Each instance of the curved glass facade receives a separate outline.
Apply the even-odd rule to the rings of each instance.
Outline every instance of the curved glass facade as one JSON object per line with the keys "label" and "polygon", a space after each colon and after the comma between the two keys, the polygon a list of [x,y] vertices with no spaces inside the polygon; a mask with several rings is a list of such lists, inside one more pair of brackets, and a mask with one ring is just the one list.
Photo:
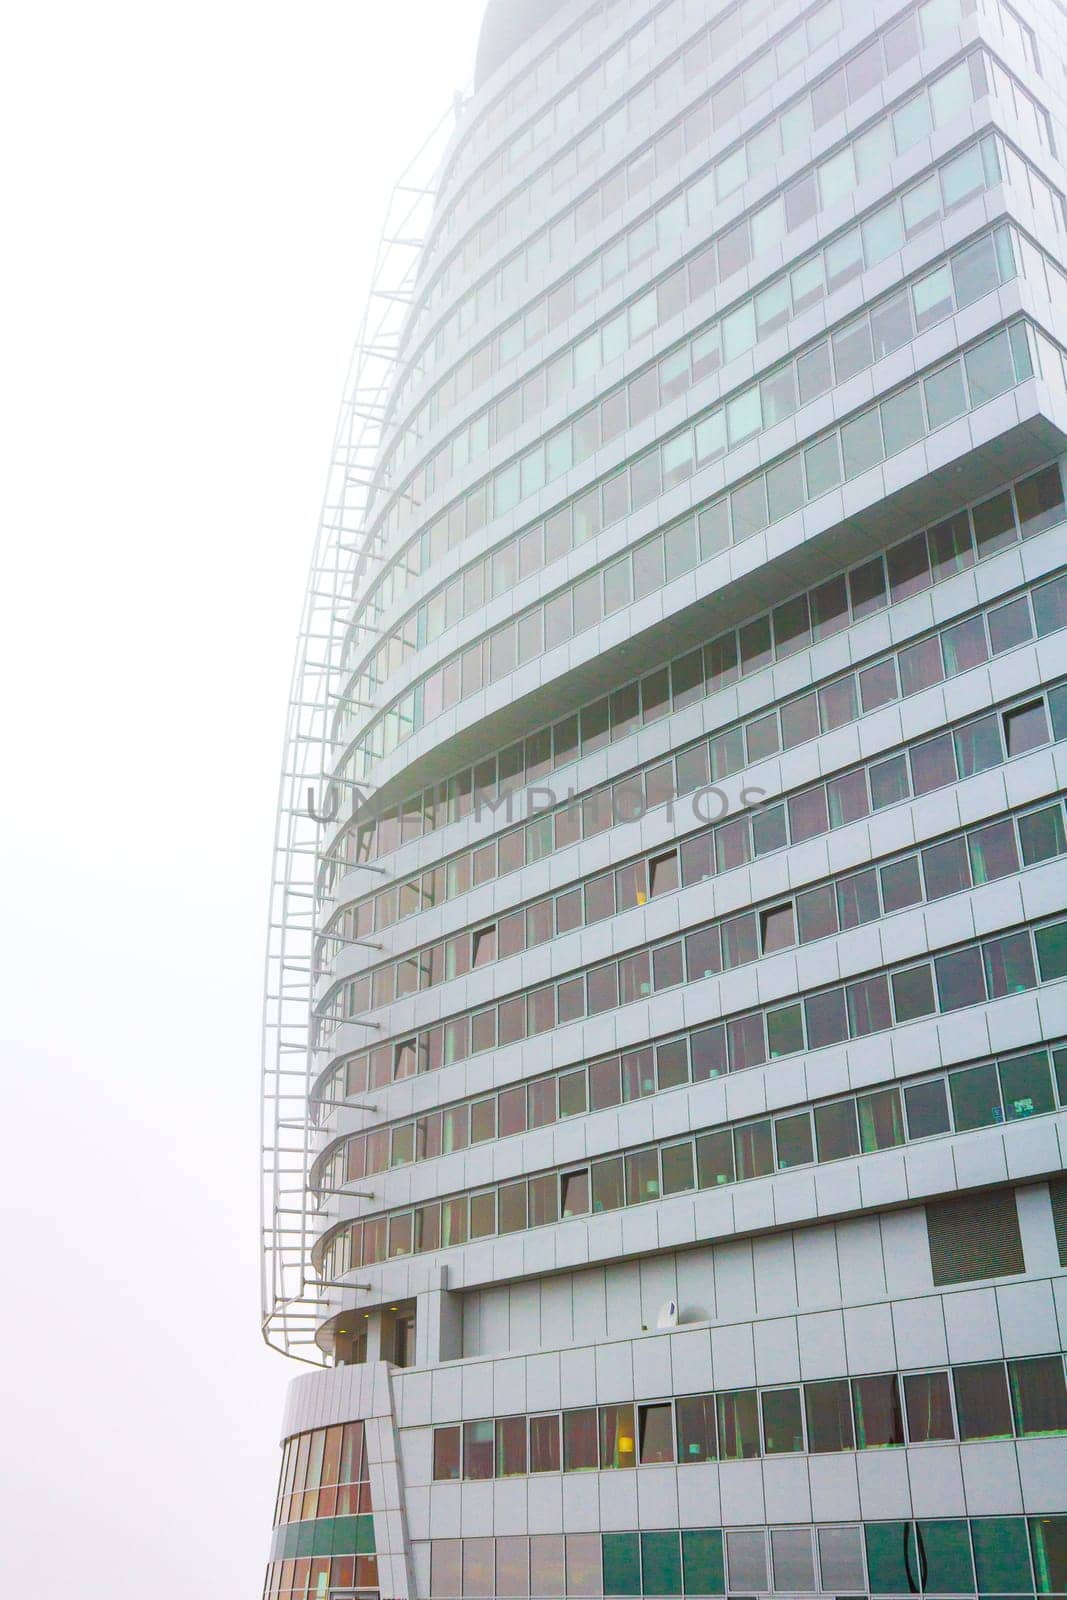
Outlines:
{"label": "curved glass facade", "polygon": [[439,163],[372,404],[372,438],[350,431],[355,389],[337,437],[344,482],[326,514],[311,581],[287,746],[288,845],[279,906],[265,1331],[323,1366],[294,1380],[287,1410],[266,1600],[493,1596],[1067,1595],[1067,477],[1067,219],[1063,166],[1067,18],[1055,3],[712,0],[492,1],[473,91]]}

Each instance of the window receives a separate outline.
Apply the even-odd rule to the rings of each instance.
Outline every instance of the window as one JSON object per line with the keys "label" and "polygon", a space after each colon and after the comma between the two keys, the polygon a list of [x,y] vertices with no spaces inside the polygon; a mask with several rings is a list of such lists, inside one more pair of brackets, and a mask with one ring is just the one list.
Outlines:
{"label": "window", "polygon": [[561,1204],[560,1209],[562,1218],[587,1214],[590,1208],[589,1201],[589,1168],[582,1168],[562,1175],[560,1180],[561,1188]]}
{"label": "window", "polygon": [[1037,928],[1034,935],[1038,960],[1042,981],[1047,982],[1067,975],[1067,920]]}
{"label": "window", "polygon": [[830,363],[829,347],[826,341],[822,342],[799,357],[796,364],[801,403],[805,404],[831,388],[834,380]]}
{"label": "window", "polygon": [[908,797],[910,793],[906,756],[899,754],[869,768],[872,808],[876,811],[895,804]]}
{"label": "window", "polygon": [[603,1581],[605,1594],[613,1596],[637,1596],[641,1594],[641,1578],[639,1533],[605,1533],[602,1537],[603,1565]]}
{"label": "window", "polygon": [[677,851],[672,851],[666,854],[653,857],[650,863],[650,892],[653,897],[676,890],[679,886]]}
{"label": "window", "polygon": [[863,872],[854,874],[837,885],[837,893],[839,920],[842,931],[878,918],[880,911],[877,875],[873,868]]}
{"label": "window", "polygon": [[[913,285],[911,291],[915,314],[916,329],[920,331],[936,323],[952,312],[954,308],[950,269],[947,263],[932,271]],[[1013,377],[1008,387],[1015,382]]]}
{"label": "window", "polygon": [[588,1009],[591,1015],[619,1006],[618,971],[615,962],[593,969],[588,975],[587,981],[588,997]]}
{"label": "window", "polygon": [[779,748],[779,731],[777,714],[773,712],[765,716],[748,723],[745,730],[747,754],[747,758],[750,763],[757,761],[777,752]]}
{"label": "window", "polygon": [[782,741],[783,748],[790,749],[819,735],[818,697],[811,692],[784,704],[780,712]]}
{"label": "window", "polygon": [[897,1022],[902,1023],[930,1014],[935,1010],[932,975],[929,963],[923,964],[894,972],[891,976],[893,1007]]}
{"label": "window", "polygon": [[498,1097],[498,1127],[497,1136],[503,1138],[525,1131],[527,1114],[527,1097],[525,1087],[520,1085],[501,1092]]}
{"label": "window", "polygon": [[922,850],[922,862],[928,900],[932,900],[956,893],[970,887],[970,880],[966,845],[963,839],[956,838]]}
{"label": "window", "polygon": [[990,941],[983,946],[983,958],[987,987],[990,999],[1027,991],[1036,981],[1029,933],[1022,932]]}
{"label": "window", "polygon": [[763,1530],[736,1529],[726,1533],[725,1538],[728,1561],[730,1591],[766,1591],[768,1586],[765,1538]]}
{"label": "window", "polygon": [[804,1001],[805,1025],[809,1048],[816,1049],[826,1045],[839,1042],[848,1036],[845,996],[843,989],[830,989],[809,997]]}
{"label": "window", "polygon": [[720,1529],[682,1529],[682,1540],[685,1592],[691,1595],[721,1595],[725,1590],[722,1536]]}
{"label": "window", "polygon": [[561,1075],[558,1081],[559,1095],[559,1116],[565,1117],[584,1113],[588,1107],[586,1079],[584,1069]]}
{"label": "window", "polygon": [[773,1154],[770,1122],[765,1120],[734,1129],[735,1154],[737,1177],[739,1181],[769,1174],[773,1169]]}
{"label": "window", "polygon": [[1037,700],[1015,708],[1005,713],[1003,718],[1006,747],[1009,758],[1022,754],[1047,743],[1049,739],[1048,725],[1043,701]]}
{"label": "window", "polygon": [[845,477],[850,479],[862,473],[881,461],[884,457],[879,412],[877,408],[873,408],[842,425],[841,438]]}
{"label": "window", "polygon": [[968,1523],[962,1519],[922,1521],[915,1524],[914,1537],[918,1555],[918,1564],[924,1572],[924,1588],[928,1594],[973,1593],[974,1583]]}
{"label": "window", "polygon": [[777,1119],[774,1128],[778,1170],[786,1170],[795,1166],[809,1164],[815,1160],[810,1115],[807,1111]]}
{"label": "window", "polygon": [[549,1173],[529,1179],[528,1186],[529,1199],[528,1204],[529,1213],[528,1224],[532,1228],[558,1221],[558,1186],[555,1174]]}
{"label": "window", "polygon": [[714,925],[696,931],[687,936],[685,943],[686,953],[686,969],[690,982],[707,977],[719,972],[722,966],[720,947],[720,929]]}
{"label": "window", "polygon": [[1008,1361],[1007,1365],[1013,1417],[1017,1434],[1024,1436],[1067,1432],[1067,1389],[1065,1385],[1063,1356],[1057,1354],[1033,1359]]}
{"label": "window", "polygon": [[944,1372],[908,1374],[903,1379],[904,1394],[909,1438],[912,1444],[953,1439],[955,1434],[948,1374]]}
{"label": "window", "polygon": [[858,1154],[859,1145],[855,1102],[850,1098],[815,1107],[815,1123],[819,1157],[821,1163]]}
{"label": "window", "polygon": [[1060,520],[1064,513],[1064,498],[1058,467],[1052,466],[1015,485],[1015,493],[1022,535],[1027,538]]}
{"label": "window", "polygon": [[1023,1519],[1007,1517],[988,1517],[971,1521],[971,1528],[978,1592],[984,1594],[1029,1591],[1033,1588]]}
{"label": "window", "polygon": [[733,1141],[729,1129],[699,1136],[696,1143],[699,1188],[714,1187],[734,1181]]}
{"label": "window", "polygon": [[892,1021],[890,1009],[888,983],[884,974],[848,985],[846,991],[850,1036],[861,1037],[873,1032],[881,1031],[891,1026]]}
{"label": "window", "polygon": [[655,1148],[629,1153],[625,1156],[626,1202],[629,1206],[659,1197],[659,1169],[658,1152]]}
{"label": "window", "polygon": [[981,1002],[986,998],[980,951],[972,947],[937,957],[934,964],[935,968],[940,1009],[945,1012]]}
{"label": "window", "polygon": [[826,792],[822,785],[790,797],[788,803],[791,839],[794,844],[826,832],[828,827]]}
{"label": "window", "polygon": [[1017,536],[1011,493],[1007,491],[975,507],[972,512],[975,534],[979,555],[983,558],[1015,542]]}
{"label": "window", "polygon": [[1038,1577],[1038,1589],[1043,1593],[1064,1592],[1067,1588],[1067,1517],[1061,1515],[1030,1518],[1030,1530],[1034,1564]]}
{"label": "window", "polygon": [[460,1479],[460,1428],[456,1426],[435,1428],[433,1438],[433,1474],[435,1481]]}
{"label": "window", "polygon": [[859,1095],[856,1102],[859,1120],[861,1148],[866,1153],[895,1147],[904,1142],[903,1120],[899,1091],[894,1087]]}
{"label": "window", "polygon": [[674,1461],[674,1451],[672,1421],[672,1406],[668,1404],[641,1405],[638,1409],[639,1458],[642,1465]]}
{"label": "window", "polygon": [[529,1420],[529,1456],[531,1473],[560,1471],[560,1428],[558,1414],[532,1415]]}
{"label": "window", "polygon": [[621,1059],[621,1067],[623,1094],[624,1101],[634,1100],[655,1092],[654,1065],[654,1053],[652,1047],[644,1048],[626,1053]]}
{"label": "window", "polygon": [[593,1163],[592,1174],[592,1211],[597,1212],[621,1208],[625,1204],[624,1195],[624,1172],[622,1158],[610,1158]]}
{"label": "window", "polygon": [[1004,820],[971,833],[967,841],[971,870],[975,884],[981,884],[992,881],[1018,870],[1018,854],[1016,848],[1014,829],[1010,820]]}
{"label": "window", "polygon": [[914,747],[910,754],[910,760],[914,790],[917,797],[956,781],[956,767],[951,735],[943,734]]}
{"label": "window", "polygon": [[775,1528],[770,1531],[774,1586],[777,1591],[812,1593],[816,1589],[811,1531],[807,1528]]}
{"label": "window", "polygon": [[634,1409],[632,1404],[600,1407],[599,1414],[600,1452],[600,1465],[602,1469],[633,1467],[636,1463],[636,1446],[634,1424]]}
{"label": "window", "polygon": [[603,1593],[601,1562],[601,1540],[598,1534],[566,1534],[565,1538],[566,1548],[566,1582],[564,1592],[571,1596],[596,1596]]}
{"label": "window", "polygon": [[957,1368],[953,1372],[960,1440],[1011,1437],[1013,1432],[1008,1390],[1003,1363],[993,1362]]}
{"label": "window", "polygon": [[595,1470],[599,1464],[597,1411],[594,1409],[567,1411],[563,1412],[563,1471],[584,1470]]}
{"label": "window", "polygon": [[798,1001],[768,1011],[766,1016],[767,1046],[771,1060],[804,1049],[803,1005]]}
{"label": "window", "polygon": [[[565,1592],[565,1540],[563,1535],[533,1535],[530,1540],[530,1593],[540,1596],[562,1596]],[[454,1596],[455,1590],[447,1592]]]}
{"label": "window", "polygon": [[848,1381],[843,1379],[809,1383],[804,1388],[809,1449],[813,1454],[854,1449],[854,1441]]}
{"label": "window", "polygon": [[495,1215],[496,1193],[490,1190],[470,1196],[470,1236],[472,1240],[492,1236],[496,1232]]}
{"label": "window", "polygon": [[[474,1103],[470,1108],[470,1143],[477,1143],[497,1137],[497,1107],[495,1098],[490,1097]],[[446,1140],[445,1149],[465,1147],[466,1138],[459,1142]],[[456,1113],[466,1108],[455,1108]],[[451,1117],[453,1113],[446,1113],[446,1117]]]}
{"label": "window", "polygon": [[670,1040],[657,1046],[655,1051],[657,1084],[660,1090],[674,1087],[689,1081],[689,1066],[687,1045],[684,1039]]}
{"label": "window", "polygon": [[720,929],[721,935],[723,966],[727,969],[756,960],[757,951],[756,919],[750,911],[739,916],[723,922]]}
{"label": "window", "polygon": [[890,863],[879,870],[883,905],[885,912],[889,913],[919,902],[923,897],[918,858],[913,855],[896,862]]}
{"label": "window", "polygon": [[998,764],[1002,759],[1002,750],[997,716],[993,714],[982,718],[957,730],[954,736],[954,744],[961,777],[968,777]]}
{"label": "window", "polygon": [[711,1393],[678,1398],[675,1403],[677,1434],[677,1458],[680,1463],[710,1461],[716,1460],[715,1397]]}
{"label": "window", "polygon": [[997,1065],[1006,1117],[1011,1120],[1054,1110],[1054,1105],[1046,1052],[1042,1050],[1001,1060]]}
{"label": "window", "polygon": [[956,361],[926,378],[923,383],[930,428],[934,430],[946,424],[966,410],[966,399],[960,362]]}
{"label": "window", "polygon": [[590,881],[585,886],[585,921],[589,923],[613,915],[615,911],[615,894],[614,875],[606,874]]}
{"label": "window", "polygon": [[873,1522],[864,1524],[870,1591],[874,1595],[915,1593],[920,1586],[913,1574],[918,1570],[912,1525],[905,1522]]}
{"label": "window", "polygon": [[970,567],[974,559],[971,543],[969,520],[966,513],[960,513],[928,529],[927,535],[935,583],[939,582]]}
{"label": "window", "polygon": [[925,534],[918,534],[888,552],[887,560],[891,590],[894,602],[902,600],[928,587],[931,582],[929,559]]}
{"label": "window", "polygon": [[[1067,579],[1061,576],[1034,591],[1033,600],[1036,630],[1039,637],[1044,637],[1053,632],[1067,626]],[[1027,629],[1026,637],[1030,637]]]}
{"label": "window", "polygon": [[994,1124],[1002,1120],[1000,1094],[996,1070],[991,1062],[960,1070],[950,1075],[949,1082],[955,1126],[958,1132]]}
{"label": "window", "polygon": [[695,1187],[694,1163],[694,1154],[692,1142],[686,1142],[664,1148],[662,1154],[663,1194],[668,1195],[690,1191]]}
{"label": "window", "polygon": [[941,639],[946,671],[949,675],[955,675],[984,663],[988,658],[984,623],[981,617],[973,617],[945,630]]}
{"label": "window", "polygon": [[501,1185],[498,1192],[498,1218],[497,1231],[502,1234],[519,1231],[527,1228],[527,1198],[526,1181],[521,1179],[515,1182]]}
{"label": "window", "polygon": [[787,902],[782,905],[767,909],[760,914],[760,930],[762,950],[765,954],[791,947],[796,941],[793,907],[792,902]]}
{"label": "window", "polygon": [[461,1574],[462,1541],[458,1539],[439,1539],[432,1542],[431,1591],[432,1596],[451,1597],[461,1595],[463,1588]]}
{"label": "window", "polygon": [[496,1580],[494,1594],[498,1597],[522,1597],[530,1594],[529,1567],[529,1539],[519,1536],[498,1536],[495,1542],[496,1550]]}
{"label": "window", "polygon": [[527,1468],[526,1433],[527,1427],[525,1415],[496,1420],[496,1476],[525,1475]]}
{"label": "window", "polygon": [[1016,381],[1007,332],[1002,332],[966,353],[965,364],[972,405],[977,406],[1014,386]]}
{"label": "window", "polygon": [[463,1426],[463,1476],[467,1479],[481,1480],[492,1478],[494,1470],[494,1423],[490,1420],[466,1422]]}
{"label": "window", "polygon": [[763,1016],[757,1011],[744,1016],[732,1019],[727,1025],[726,1031],[729,1066],[730,1071],[737,1071],[761,1064],[766,1060],[766,1047]]}
{"label": "window", "polygon": [[904,1427],[896,1374],[852,1379],[857,1448],[874,1448],[904,1444]]}
{"label": "window", "polygon": [[1029,606],[1027,599],[1024,595],[987,613],[991,649],[994,655],[999,654],[1029,640],[1032,636]]}
{"label": "window", "polygon": [[831,885],[806,892],[798,896],[797,907],[801,942],[805,943],[831,935],[838,931],[836,899]]}
{"label": "window", "polygon": [[800,1389],[794,1387],[784,1389],[763,1391],[761,1396],[764,1452],[768,1454],[803,1452],[804,1440]]}
{"label": "window", "polygon": [[862,1543],[862,1530],[858,1527],[823,1527],[818,1528],[818,1537],[821,1577],[824,1590],[836,1594],[866,1590],[866,1583]]}

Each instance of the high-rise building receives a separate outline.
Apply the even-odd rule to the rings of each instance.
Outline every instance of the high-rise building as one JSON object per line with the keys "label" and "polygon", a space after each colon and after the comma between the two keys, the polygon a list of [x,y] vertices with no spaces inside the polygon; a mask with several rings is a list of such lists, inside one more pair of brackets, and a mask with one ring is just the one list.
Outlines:
{"label": "high-rise building", "polygon": [[472,93],[398,187],[340,426],[294,678],[272,901],[265,1085],[265,1333],[321,1367],[292,1381],[266,1596],[310,1597],[1043,1595],[1067,1592],[1067,858],[1066,177],[1067,9],[1047,0],[489,0]]}

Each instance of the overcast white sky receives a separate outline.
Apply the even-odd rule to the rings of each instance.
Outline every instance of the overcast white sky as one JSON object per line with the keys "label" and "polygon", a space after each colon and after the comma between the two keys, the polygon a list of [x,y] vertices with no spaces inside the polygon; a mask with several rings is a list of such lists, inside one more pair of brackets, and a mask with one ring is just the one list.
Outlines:
{"label": "overcast white sky", "polygon": [[3,1186],[0,1471],[0,1593],[46,1600],[257,1596],[268,1542],[283,1387],[297,1367],[264,1349],[258,1337],[257,1099],[261,967],[272,816],[294,634],[340,392],[388,187],[470,72],[482,0],[187,1],[181,4],[15,0],[0,37],[2,300],[3,571],[0,586],[3,714],[0,1182]]}

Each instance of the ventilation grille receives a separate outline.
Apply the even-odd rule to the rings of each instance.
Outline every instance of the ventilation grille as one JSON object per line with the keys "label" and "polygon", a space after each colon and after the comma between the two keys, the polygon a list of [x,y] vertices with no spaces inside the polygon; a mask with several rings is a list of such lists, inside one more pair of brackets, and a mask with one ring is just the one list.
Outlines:
{"label": "ventilation grille", "polygon": [[925,1208],[934,1285],[952,1284],[1024,1272],[1025,1266],[1014,1191],[1002,1190],[991,1193],[930,1203]]}
{"label": "ventilation grille", "polygon": [[1050,1182],[1049,1187],[1055,1236],[1060,1266],[1067,1266],[1067,1177],[1058,1177]]}

